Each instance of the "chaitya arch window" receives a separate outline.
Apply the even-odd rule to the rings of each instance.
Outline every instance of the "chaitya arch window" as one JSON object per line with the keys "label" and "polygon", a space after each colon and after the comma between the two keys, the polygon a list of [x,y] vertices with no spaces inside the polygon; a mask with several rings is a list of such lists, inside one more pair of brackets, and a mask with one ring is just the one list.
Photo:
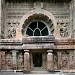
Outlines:
{"label": "chaitya arch window", "polygon": [[46,24],[41,21],[33,21],[35,22],[31,22],[28,27],[26,33],[27,35],[32,36],[47,36],[48,34],[48,29],[46,25]]}

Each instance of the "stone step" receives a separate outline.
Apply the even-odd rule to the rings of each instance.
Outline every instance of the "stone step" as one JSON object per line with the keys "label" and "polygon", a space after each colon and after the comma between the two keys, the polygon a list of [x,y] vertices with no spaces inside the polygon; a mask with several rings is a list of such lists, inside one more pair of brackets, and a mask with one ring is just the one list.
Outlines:
{"label": "stone step", "polygon": [[34,66],[33,71],[43,71],[45,70],[41,67],[35,67]]}

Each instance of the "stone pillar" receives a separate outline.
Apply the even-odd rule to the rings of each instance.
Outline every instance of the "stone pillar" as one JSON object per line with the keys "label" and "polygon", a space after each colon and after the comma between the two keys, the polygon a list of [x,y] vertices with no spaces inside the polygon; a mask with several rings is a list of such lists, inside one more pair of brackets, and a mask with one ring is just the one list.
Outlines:
{"label": "stone pillar", "polygon": [[73,37],[75,37],[75,0],[72,1],[73,7]]}
{"label": "stone pillar", "polygon": [[17,56],[16,55],[17,51],[13,50],[12,51],[12,56],[13,60],[12,58],[13,62],[13,70],[16,70],[17,68],[17,63],[16,59],[17,61]]}
{"label": "stone pillar", "polygon": [[0,52],[0,71],[1,69],[1,50]]}
{"label": "stone pillar", "polygon": [[[69,55],[70,53],[69,63],[69,69],[72,69],[70,70],[74,69],[74,51],[72,50],[71,49]],[[73,61],[73,62],[72,63],[72,61]]]}
{"label": "stone pillar", "polygon": [[70,8],[69,6],[70,10],[70,23],[69,27],[70,37],[73,37],[72,31],[73,33],[72,29],[73,31],[73,4],[71,0],[70,4]]}
{"label": "stone pillar", "polygon": [[62,68],[62,60],[61,55],[61,51],[58,51],[57,55],[58,53],[58,70],[61,70]]}
{"label": "stone pillar", "polygon": [[43,65],[42,63],[43,69],[45,69],[46,71],[47,67],[46,64],[47,66],[47,60],[46,53],[43,53],[42,56],[42,61]]}
{"label": "stone pillar", "polygon": [[30,70],[30,57],[29,50],[24,50],[24,72],[29,72]]}
{"label": "stone pillar", "polygon": [[33,69],[34,68],[33,63],[33,57],[31,53],[31,69]]}
{"label": "stone pillar", "polygon": [[7,51],[1,51],[1,60],[2,64],[1,62],[1,68],[2,70],[6,70],[5,58],[5,52]]}
{"label": "stone pillar", "polygon": [[1,0],[0,1],[0,39],[1,37]]}
{"label": "stone pillar", "polygon": [[48,51],[47,56],[47,70],[52,71],[53,69],[53,53],[52,55],[53,50],[48,50],[47,53]]}

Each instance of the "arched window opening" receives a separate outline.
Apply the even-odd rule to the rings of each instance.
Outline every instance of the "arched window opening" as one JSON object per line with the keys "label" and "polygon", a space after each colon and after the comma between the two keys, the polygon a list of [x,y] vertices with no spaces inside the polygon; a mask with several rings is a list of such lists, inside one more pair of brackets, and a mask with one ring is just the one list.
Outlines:
{"label": "arched window opening", "polygon": [[47,27],[43,22],[39,21],[37,21],[30,23],[30,24],[27,29],[26,34],[30,36],[47,36],[48,35],[48,31]]}

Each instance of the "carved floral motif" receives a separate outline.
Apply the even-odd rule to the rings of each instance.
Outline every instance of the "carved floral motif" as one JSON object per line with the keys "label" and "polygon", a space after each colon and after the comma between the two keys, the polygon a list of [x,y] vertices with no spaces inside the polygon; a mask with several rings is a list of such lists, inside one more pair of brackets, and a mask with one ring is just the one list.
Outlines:
{"label": "carved floral motif", "polygon": [[68,30],[68,23],[58,23],[58,24],[60,28],[60,36],[63,37],[68,37],[68,33],[69,35]]}

